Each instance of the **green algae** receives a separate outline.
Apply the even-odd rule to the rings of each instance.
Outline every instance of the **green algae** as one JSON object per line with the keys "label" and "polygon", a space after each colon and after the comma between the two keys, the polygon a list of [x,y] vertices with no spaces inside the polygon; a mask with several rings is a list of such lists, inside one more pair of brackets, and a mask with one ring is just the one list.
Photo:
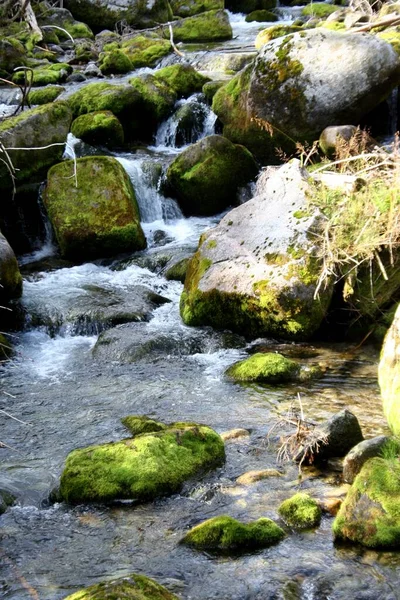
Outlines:
{"label": "green algae", "polygon": [[283,531],[278,525],[268,518],[261,518],[256,521],[245,524],[227,515],[224,515],[215,517],[204,522],[191,529],[180,542],[200,550],[245,550],[243,551],[267,547],[280,541],[285,535]]}
{"label": "green algae", "polygon": [[238,362],[233,365],[226,370],[226,375],[237,381],[276,383],[281,383],[291,381],[296,378],[300,370],[300,366],[295,361],[286,358],[282,355],[277,353],[256,353],[248,358]]}
{"label": "green algae", "polygon": [[305,493],[298,493],[290,498],[282,502],[278,510],[280,515],[286,524],[297,529],[306,529],[318,526],[321,519],[321,509],[317,501]]}
{"label": "green algae", "polygon": [[218,434],[207,426],[180,423],[172,425],[162,431],[147,433],[125,440],[76,450],[69,454],[61,479],[60,494],[66,502],[73,504],[84,502],[108,502],[118,499],[130,499],[138,501],[147,501],[160,496],[177,492],[185,480],[204,470],[220,465],[226,459],[223,441]]}

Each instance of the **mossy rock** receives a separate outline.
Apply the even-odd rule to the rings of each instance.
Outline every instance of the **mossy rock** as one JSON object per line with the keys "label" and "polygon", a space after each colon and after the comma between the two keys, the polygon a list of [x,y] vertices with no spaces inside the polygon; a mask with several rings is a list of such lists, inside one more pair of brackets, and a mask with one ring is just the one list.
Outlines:
{"label": "mossy rock", "polygon": [[0,40],[0,76],[4,77],[11,74],[15,68],[26,65],[26,51],[22,43],[16,39],[11,37]]}
{"label": "mossy rock", "polygon": [[[17,116],[9,118],[0,123],[0,139],[7,148],[32,148],[32,150],[8,150],[13,165],[16,170],[15,176],[17,184],[35,176],[39,176],[50,166],[61,159],[64,149],[63,145],[67,138],[72,118],[71,110],[65,102],[58,101],[53,103],[43,105],[23,112]],[[4,165],[0,167],[0,189],[12,188],[12,181],[8,171]],[[43,149],[36,148],[47,147]]]}
{"label": "mossy rock", "polygon": [[122,424],[128,429],[133,436],[139,435],[144,433],[148,433],[161,431],[166,430],[168,426],[162,423],[149,418],[149,417],[141,415],[131,415],[121,419]]}
{"label": "mossy rock", "polygon": [[277,4],[276,0],[227,0],[224,7],[234,13],[241,13],[248,14],[254,11],[259,10],[271,10],[276,8]]}
{"label": "mossy rock", "polygon": [[[43,86],[52,85],[65,82],[68,76],[73,72],[73,68],[69,64],[63,63],[56,63],[43,67],[37,68],[27,74],[28,81],[32,81],[32,86]],[[25,80],[25,71],[17,71],[12,78],[13,83],[23,84]]]}
{"label": "mossy rock", "polygon": [[398,305],[393,321],[387,332],[383,345],[378,370],[378,375],[384,413],[390,428],[395,436],[400,436],[400,354],[399,350],[400,344],[400,305]]}
{"label": "mossy rock", "polygon": [[168,83],[152,74],[148,74],[132,78],[129,83],[139,93],[142,100],[140,110],[143,123],[143,131],[151,134],[159,123],[169,116],[173,110],[177,97],[176,93]]}
{"label": "mossy rock", "polygon": [[255,178],[258,171],[258,167],[250,152],[242,146],[236,146],[221,136],[214,135],[203,139],[182,152],[172,163],[167,172],[167,184],[170,191],[177,199],[184,213],[188,215],[212,215],[220,212],[232,203],[236,203],[236,195],[239,188]]}
{"label": "mossy rock", "polygon": [[173,15],[179,17],[184,18],[192,16],[208,11],[213,10],[224,9],[224,0],[171,0],[170,4]]}
{"label": "mossy rock", "polygon": [[179,600],[178,597],[171,593],[165,588],[146,576],[135,574],[131,574],[119,579],[98,583],[78,591],[68,596],[63,600]]}
{"label": "mossy rock", "polygon": [[301,30],[303,28],[301,26],[291,25],[275,25],[263,30],[258,33],[255,42],[255,46],[258,51],[263,45],[264,45],[274,39],[285,36],[285,35],[296,32]]}
{"label": "mossy rock", "polygon": [[168,268],[165,273],[166,280],[180,281],[182,283],[184,283],[190,258],[183,258]]}
{"label": "mossy rock", "polygon": [[[20,273],[16,257],[11,247],[5,237],[0,233],[0,305],[7,304],[10,300],[21,297],[22,292],[22,277]],[[9,347],[9,345],[6,340],[3,345]]]}
{"label": "mossy rock", "polygon": [[226,80],[218,80],[216,81],[211,81],[204,84],[202,88],[202,92],[206,98],[207,101],[211,104],[214,96],[219,89],[224,85],[226,84]]}
{"label": "mossy rock", "polygon": [[145,67],[153,67],[165,56],[170,53],[172,49],[169,41],[163,39],[159,39],[140,35],[124,41],[121,46],[121,51],[128,57],[131,62],[133,69]]}
{"label": "mossy rock", "polygon": [[190,546],[198,550],[230,551],[247,551],[270,546],[279,542],[285,535],[283,531],[278,525],[268,518],[261,518],[255,521],[245,524],[229,516],[221,515],[210,519],[198,525],[190,530],[180,542]]}
{"label": "mossy rock", "polygon": [[203,86],[210,80],[196,71],[192,65],[178,63],[158,70],[154,75],[156,79],[163,81],[171,87],[177,95],[178,98],[186,98],[193,94],[202,90]]}
{"label": "mossy rock", "polygon": [[224,443],[218,434],[207,426],[181,423],[172,425],[161,431],[142,434],[130,439],[76,450],[69,454],[61,478],[60,492],[63,499],[67,502],[73,504],[85,502],[111,502],[117,499],[130,499],[142,502],[151,500],[160,496],[177,492],[185,481],[202,471],[221,465],[225,458]]}
{"label": "mossy rock", "polygon": [[80,39],[75,41],[74,49],[75,51],[75,55],[73,59],[73,64],[84,64],[90,61],[97,61],[99,57],[99,53],[94,42],[90,40],[86,39]]}
{"label": "mossy rock", "polygon": [[276,14],[266,10],[256,10],[247,15],[245,21],[249,23],[252,22],[275,22],[279,20],[279,18]]}
{"label": "mossy rock", "polygon": [[371,548],[382,548],[387,549],[400,547],[400,463],[398,457],[392,459],[372,458],[366,462],[357,476],[344,501],[333,524],[333,529],[336,539],[355,542]]}
{"label": "mossy rock", "polygon": [[[172,22],[174,42],[183,42],[187,43],[221,41],[232,39],[232,30],[227,13],[223,10],[211,10],[201,14]],[[169,37],[169,32],[165,27],[164,37]]]}
{"label": "mossy rock", "polygon": [[227,369],[226,374],[236,381],[240,381],[274,383],[282,383],[294,380],[299,375],[300,367],[298,363],[277,353],[257,353],[244,360],[236,363]]}
{"label": "mossy rock", "polygon": [[122,126],[120,122],[111,111],[98,111],[79,116],[74,120],[71,126],[71,131],[74,136],[89,144],[96,146],[104,146],[111,148],[120,147],[124,142],[124,134]]}
{"label": "mossy rock", "polygon": [[280,515],[288,526],[298,529],[307,529],[315,527],[319,525],[321,518],[321,509],[317,501],[305,493],[298,493],[290,498],[282,502],[278,510]]}
{"label": "mossy rock", "polygon": [[106,52],[100,55],[99,68],[103,75],[118,74],[124,74],[129,72],[133,70],[133,66],[130,59],[123,51],[119,49],[115,49],[110,52]]}
{"label": "mossy rock", "polygon": [[396,29],[388,29],[377,33],[377,36],[387,42],[391,45],[398,55],[400,55],[400,32]]}
{"label": "mossy rock", "polygon": [[64,87],[60,86],[49,86],[42,89],[34,90],[30,91],[27,97],[28,100],[31,105],[41,105],[49,103],[54,102],[57,98],[65,89]]}
{"label": "mossy rock", "polygon": [[311,2],[305,6],[302,10],[301,15],[305,17],[315,17],[324,19],[330,15],[338,10],[338,8],[336,5],[328,4],[324,2]]}
{"label": "mossy rock", "polygon": [[118,161],[111,157],[96,156],[80,158],[76,162],[77,185],[74,179],[75,161],[66,161],[56,165],[49,171],[47,184],[44,194],[44,203],[55,232],[62,256],[77,260],[85,260],[101,256],[107,256],[123,252],[143,249],[147,245],[140,223],[139,213],[133,189],[128,176]]}

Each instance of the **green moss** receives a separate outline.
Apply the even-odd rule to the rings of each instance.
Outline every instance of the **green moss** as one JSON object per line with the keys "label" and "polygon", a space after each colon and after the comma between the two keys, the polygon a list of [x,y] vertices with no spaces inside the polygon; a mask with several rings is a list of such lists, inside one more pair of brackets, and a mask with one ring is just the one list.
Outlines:
{"label": "green moss", "polygon": [[39,90],[31,90],[28,95],[28,100],[31,105],[41,105],[49,103],[53,101],[66,89],[60,86],[49,86]]}
{"label": "green moss", "polygon": [[188,258],[184,258],[175,264],[168,268],[165,274],[166,279],[169,280],[179,281],[184,284],[188,266],[190,259]]}
{"label": "green moss", "polygon": [[144,67],[154,67],[159,60],[171,52],[171,47],[170,42],[162,39],[156,39],[139,35],[122,43],[121,50],[130,60],[134,69]]}
{"label": "green moss", "polygon": [[[32,81],[32,85],[37,86],[43,86],[52,84],[63,83],[73,70],[71,66],[65,63],[56,63],[50,65],[50,64],[45,67],[34,69],[32,73],[28,71],[27,75],[28,81]],[[18,71],[13,75],[12,80],[14,83],[21,84],[25,81],[25,71]]]}
{"label": "green moss", "polygon": [[178,600],[178,597],[171,593],[164,587],[158,584],[154,581],[142,575],[131,574],[120,579],[95,584],[72,594],[63,600]]}
{"label": "green moss", "polygon": [[62,255],[79,260],[85,260],[91,257],[111,255],[130,250],[136,250],[144,248],[146,244],[144,235],[140,225],[138,208],[131,183],[125,171],[116,159],[109,157],[83,157],[76,161],[77,187],[74,183],[74,161],[66,161],[55,166],[48,172],[48,181],[44,196],[44,203],[55,231]]}
{"label": "green moss", "polygon": [[129,72],[133,70],[133,66],[131,61],[127,55],[120,49],[116,49],[109,52],[106,52],[100,55],[99,67],[103,75],[116,74],[124,74]]}
{"label": "green moss", "polygon": [[169,115],[172,111],[177,98],[176,93],[167,82],[153,75],[148,74],[138,77],[134,77],[129,82],[140,95],[142,99],[142,114],[143,118],[151,122],[153,127],[159,123]]}
{"label": "green moss", "polygon": [[301,12],[302,16],[307,16],[321,18],[325,18],[334,12],[338,10],[337,6],[335,5],[328,4],[324,2],[312,2],[304,7]]}
{"label": "green moss", "polygon": [[369,547],[400,548],[400,463],[397,457],[391,460],[386,460],[382,458],[373,458],[367,461],[356,478],[341,507],[333,525],[333,530],[337,539],[347,539]]}
{"label": "green moss", "polygon": [[251,381],[271,383],[281,383],[293,380],[299,374],[300,366],[294,361],[286,358],[280,354],[276,353],[257,353],[242,361],[239,361],[227,369],[226,374],[236,381]]}
{"label": "green moss", "polygon": [[224,0],[192,0],[191,2],[187,2],[187,0],[171,0],[171,8],[174,15],[184,18],[208,11],[213,10],[224,9]]}
{"label": "green moss", "polygon": [[[63,28],[74,38],[86,38],[93,39],[94,35],[91,29],[84,23],[76,21],[72,23],[66,22],[63,23]],[[58,32],[61,34],[63,32]]]}
{"label": "green moss", "polygon": [[294,33],[302,30],[302,26],[290,25],[275,25],[258,33],[255,42],[255,46],[258,50],[264,45],[270,41],[279,37],[283,37],[290,33]]}
{"label": "green moss", "polygon": [[274,22],[278,20],[278,16],[270,11],[264,10],[256,10],[247,15],[245,19],[246,22]]}
{"label": "green moss", "polygon": [[205,96],[207,101],[211,104],[214,96],[219,89],[224,85],[225,85],[225,81],[212,81],[205,83],[202,88],[202,92]]}
{"label": "green moss", "polygon": [[223,515],[208,520],[190,530],[182,539],[182,543],[193,547],[199,550],[245,550],[267,547],[280,541],[284,536],[283,530],[271,520],[266,518],[262,518],[248,524],[244,524],[229,516]]}
{"label": "green moss", "polygon": [[77,116],[96,111],[109,110],[118,116],[126,112],[127,113],[133,112],[140,98],[136,91],[130,86],[114,85],[102,82],[100,83],[94,83],[86,85],[73,94],[68,98],[68,102],[72,109],[75,116]]}
{"label": "green moss", "polygon": [[132,439],[76,450],[69,454],[61,479],[60,491],[64,500],[70,503],[93,502],[106,502],[124,498],[140,501],[146,501],[162,495],[177,492],[185,480],[195,475],[201,470],[214,467],[222,463],[225,457],[224,444],[219,435],[211,429],[203,425],[195,426],[190,424],[186,427],[181,424],[177,427],[172,426],[162,431],[139,435]]}
{"label": "green moss", "polygon": [[400,32],[396,30],[392,29],[390,29],[378,33],[377,36],[387,42],[391,45],[398,55],[400,55]]}
{"label": "green moss", "polygon": [[122,424],[130,431],[133,436],[139,435],[143,433],[148,433],[160,431],[164,430],[168,427],[164,424],[156,421],[145,416],[139,415],[131,415],[121,419]]}
{"label": "green moss", "polygon": [[[174,22],[173,25],[173,34],[175,42],[184,42],[188,43],[195,42],[207,42],[228,40],[232,38],[232,29],[230,25],[228,17],[224,10],[211,10],[201,14]],[[169,38],[169,30],[165,28],[164,36]]]}
{"label": "green moss", "polygon": [[117,147],[121,146],[124,141],[124,132],[121,124],[111,111],[97,111],[79,117],[73,121],[71,128],[73,135],[89,144],[96,146]]}
{"label": "green moss", "polygon": [[317,501],[305,493],[298,493],[286,500],[280,505],[278,510],[280,515],[289,526],[299,529],[305,529],[315,527],[320,523],[321,517],[321,509]]}
{"label": "green moss", "polygon": [[185,64],[175,64],[158,70],[155,74],[155,78],[163,81],[169,85],[175,92],[179,98],[185,98],[197,92],[201,91],[203,86],[210,80],[196,71],[191,65]]}
{"label": "green moss", "polygon": [[343,22],[331,21],[325,21],[321,23],[318,26],[334,31],[340,31],[344,32],[346,31],[346,27],[344,23]]}

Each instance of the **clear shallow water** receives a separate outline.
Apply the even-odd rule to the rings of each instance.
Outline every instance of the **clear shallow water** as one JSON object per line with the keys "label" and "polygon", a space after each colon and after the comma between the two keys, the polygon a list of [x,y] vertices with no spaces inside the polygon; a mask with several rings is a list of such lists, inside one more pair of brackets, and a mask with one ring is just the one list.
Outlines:
{"label": "clear shallow water", "polygon": [[[14,493],[19,501],[0,518],[0,596],[11,600],[57,600],[90,583],[136,571],[153,577],[186,600],[393,600],[398,598],[400,560],[397,553],[374,552],[354,547],[335,547],[331,532],[332,518],[325,515],[318,530],[299,534],[289,531],[285,540],[276,546],[256,553],[230,558],[197,553],[178,544],[185,530],[206,518],[225,513],[246,520],[267,516],[276,519],[278,503],[300,489],[320,498],[340,493],[337,471],[306,469],[300,482],[296,465],[276,465],[277,435],[267,441],[268,431],[289,408],[300,392],[306,416],[316,422],[347,406],[359,417],[365,434],[371,436],[386,431],[380,404],[376,375],[378,356],[374,349],[343,346],[276,344],[270,339],[253,343],[309,363],[320,363],[327,369],[324,377],[307,385],[271,386],[234,384],[224,377],[226,367],[246,355],[245,342],[226,348],[221,335],[206,329],[188,328],[181,323],[178,306],[182,284],[167,281],[160,275],[128,261],[117,266],[95,263],[28,275],[22,301],[28,316],[39,309],[45,314],[66,312],[71,303],[82,302],[89,286],[127,293],[140,283],[172,300],[155,310],[151,321],[139,324],[150,335],[164,334],[175,340],[177,347],[193,337],[201,341],[201,351],[190,355],[167,352],[147,356],[132,364],[94,359],[92,352],[97,336],[76,335],[66,326],[61,334],[51,335],[42,327],[18,334],[15,359],[0,370],[0,407],[25,423],[20,423],[0,412],[1,440],[11,448],[1,448],[0,486]],[[73,448],[120,439],[128,434],[119,420],[128,414],[145,414],[164,421],[184,420],[204,422],[221,432],[238,427],[249,429],[249,436],[226,443],[227,459],[224,467],[186,484],[180,494],[139,506],[70,506],[48,503],[49,493],[56,486],[67,455]],[[195,247],[200,233],[219,219],[183,218],[175,206],[148,182],[143,167],[144,157],[133,154],[118,157],[130,175],[137,194],[149,248],[147,255],[155,254],[154,234],[161,229],[167,236],[167,243],[161,250]],[[235,482],[238,476],[250,470],[278,467],[283,474],[246,487]],[[155,161],[165,161],[177,148],[156,146],[151,152]],[[239,16],[235,27],[243,32],[240,43],[254,37],[254,24],[248,27]],[[47,250],[23,260],[28,263],[55,252],[49,237]]]}

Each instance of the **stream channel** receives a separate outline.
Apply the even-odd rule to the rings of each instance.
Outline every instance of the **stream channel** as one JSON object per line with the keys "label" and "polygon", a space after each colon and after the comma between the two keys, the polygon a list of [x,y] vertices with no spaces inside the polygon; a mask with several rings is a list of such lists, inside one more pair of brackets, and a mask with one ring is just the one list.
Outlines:
{"label": "stream channel", "polygon": [[[319,529],[298,533],[291,531],[281,543],[265,550],[232,557],[217,557],[178,545],[186,529],[208,518],[225,513],[245,521],[265,516],[276,519],[279,503],[301,489],[320,499],[338,496],[343,490],[335,463],[322,473],[315,468],[305,468],[300,481],[296,465],[276,463],[278,429],[268,438],[268,431],[300,395],[308,418],[318,421],[347,406],[357,415],[367,438],[387,431],[380,404],[377,376],[377,349],[321,344],[279,344],[273,340],[258,340],[247,345],[243,338],[205,328],[184,327],[178,314],[182,284],[165,280],[160,268],[169,257],[194,252],[201,232],[218,222],[218,218],[183,218],[175,202],[162,196],[144,166],[152,162],[165,165],[177,154],[174,117],[160,127],[153,147],[117,156],[131,177],[138,199],[149,249],[134,256],[76,266],[61,266],[49,234],[34,253],[20,258],[24,276],[23,306],[26,314],[26,329],[15,336],[16,356],[1,368],[0,408],[21,420],[23,424],[1,413],[1,441],[10,447],[1,448],[1,487],[15,494],[18,502],[1,517],[0,597],[12,600],[57,600],[95,582],[136,572],[146,574],[186,600],[351,600],[394,600],[400,597],[400,558],[397,553],[372,551],[352,546],[335,546],[331,532],[332,516],[324,515]],[[250,435],[226,442],[227,457],[225,466],[185,485],[180,494],[136,507],[126,502],[111,506],[71,506],[49,503],[49,492],[56,487],[67,453],[78,447],[116,440],[128,436],[119,419],[130,414],[145,414],[166,422],[182,420],[203,422],[220,432],[245,427]],[[139,286],[144,286],[172,301],[156,308],[150,319],[127,326],[140,351],[135,362],[125,363],[112,355],[106,360],[91,353],[101,326],[84,311],[100,295],[118,303],[129,302]],[[234,384],[224,377],[224,369],[256,346],[278,350],[305,363],[326,365],[325,377],[307,384],[277,386]],[[233,16],[234,39],[212,52],[251,50],[259,24],[245,25],[242,17]],[[190,143],[214,131],[215,117],[199,96],[186,101],[197,103],[200,123],[184,142]],[[247,486],[236,484],[236,478],[247,471],[278,467],[280,475]]]}

